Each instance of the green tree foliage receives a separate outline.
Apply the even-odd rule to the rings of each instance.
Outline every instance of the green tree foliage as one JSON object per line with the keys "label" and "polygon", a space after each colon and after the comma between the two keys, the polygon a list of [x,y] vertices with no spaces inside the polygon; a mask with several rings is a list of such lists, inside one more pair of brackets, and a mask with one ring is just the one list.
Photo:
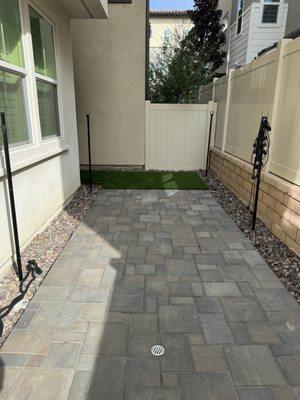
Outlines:
{"label": "green tree foliage", "polygon": [[199,87],[210,82],[216,74],[216,70],[223,64],[225,55],[222,48],[226,40],[221,22],[222,12],[218,7],[219,0],[194,0],[195,4],[193,10],[188,11],[194,26],[189,33],[183,36],[177,32],[170,41],[164,44],[155,61],[150,64],[150,98],[152,102],[165,103],[179,103],[190,102],[197,94]]}

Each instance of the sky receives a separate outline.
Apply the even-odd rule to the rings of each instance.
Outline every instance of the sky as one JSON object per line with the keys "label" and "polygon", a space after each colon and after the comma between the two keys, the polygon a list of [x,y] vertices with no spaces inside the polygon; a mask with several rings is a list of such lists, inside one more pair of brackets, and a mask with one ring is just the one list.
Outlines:
{"label": "sky", "polygon": [[186,9],[190,9],[194,3],[194,1],[192,0],[150,0],[150,8],[153,9],[162,9],[166,10],[171,9],[180,9],[178,10]]}

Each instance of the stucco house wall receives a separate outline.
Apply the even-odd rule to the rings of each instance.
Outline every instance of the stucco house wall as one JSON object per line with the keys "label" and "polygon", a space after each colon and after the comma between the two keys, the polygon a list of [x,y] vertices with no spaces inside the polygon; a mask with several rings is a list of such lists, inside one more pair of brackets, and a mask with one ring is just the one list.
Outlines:
{"label": "stucco house wall", "polygon": [[128,166],[144,165],[145,161],[144,151],[145,129],[145,80],[146,0],[134,0],[130,4],[109,4],[109,20],[84,21],[80,20],[72,21],[72,29],[76,91],[77,114],[80,157],[80,164],[87,164],[87,157],[86,112],[90,112],[92,136],[92,165],[107,165]]}
{"label": "stucco house wall", "polygon": [[[54,25],[54,30],[58,83],[58,98],[61,136],[42,140],[40,135],[38,113],[38,106],[35,98],[31,96],[29,111],[32,124],[30,129],[31,143],[14,147],[10,149],[16,202],[16,207],[21,245],[24,246],[41,228],[46,225],[71,197],[80,185],[79,163],[73,67],[70,16],[62,5],[56,1],[50,0],[34,0],[30,2],[38,12],[49,19]],[[5,273],[11,263],[14,250],[9,208],[7,182],[5,174],[5,164],[2,151],[0,151],[0,166],[0,276]],[[26,17],[28,4],[27,0],[21,0],[21,17],[25,27],[29,29]],[[26,56],[32,51],[27,48]]]}

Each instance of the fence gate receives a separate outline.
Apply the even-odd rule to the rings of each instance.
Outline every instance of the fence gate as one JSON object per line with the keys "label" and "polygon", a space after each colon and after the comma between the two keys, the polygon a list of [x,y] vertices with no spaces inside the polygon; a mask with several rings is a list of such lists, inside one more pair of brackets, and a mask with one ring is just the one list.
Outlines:
{"label": "fence gate", "polygon": [[[205,168],[208,142],[210,115],[211,111],[216,114],[216,104],[212,102],[208,104],[153,104],[146,101],[146,169],[163,170],[193,170]],[[212,131],[214,133],[214,126]]]}

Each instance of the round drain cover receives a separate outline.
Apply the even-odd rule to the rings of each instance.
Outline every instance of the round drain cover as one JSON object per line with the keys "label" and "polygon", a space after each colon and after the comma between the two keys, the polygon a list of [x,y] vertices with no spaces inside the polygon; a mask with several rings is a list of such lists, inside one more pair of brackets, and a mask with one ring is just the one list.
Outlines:
{"label": "round drain cover", "polygon": [[165,352],[165,348],[163,346],[159,345],[154,345],[151,349],[151,353],[155,356],[162,356]]}

